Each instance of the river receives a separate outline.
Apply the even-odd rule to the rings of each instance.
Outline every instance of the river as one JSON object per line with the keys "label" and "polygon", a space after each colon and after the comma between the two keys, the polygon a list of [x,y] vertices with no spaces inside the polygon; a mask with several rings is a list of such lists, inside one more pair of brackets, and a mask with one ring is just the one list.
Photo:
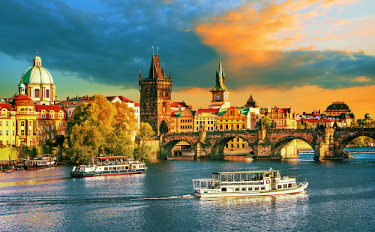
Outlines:
{"label": "river", "polygon": [[[172,161],[156,160],[147,162],[148,169],[146,174],[126,176],[98,177],[79,179],[69,178],[70,166],[59,166],[48,169],[33,171],[18,171],[11,173],[0,173],[0,231],[179,231],[375,231],[375,154],[364,152],[370,150],[375,152],[375,148],[360,148],[364,153],[353,153],[354,159],[339,161],[313,161],[313,155],[301,155],[295,160],[273,161],[256,161],[249,162],[176,160]],[[192,179],[210,177],[212,172],[266,169],[272,167],[280,171],[282,176],[296,177],[298,182],[308,180],[309,186],[306,193],[297,195],[247,198],[233,198],[202,200],[192,197]]]}

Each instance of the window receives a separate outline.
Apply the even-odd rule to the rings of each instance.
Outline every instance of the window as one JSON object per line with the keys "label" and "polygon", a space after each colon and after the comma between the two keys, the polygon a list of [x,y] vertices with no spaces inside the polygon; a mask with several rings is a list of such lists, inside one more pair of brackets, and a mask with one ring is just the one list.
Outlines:
{"label": "window", "polygon": [[2,130],[0,130],[0,135],[2,135]]}
{"label": "window", "polygon": [[2,126],[2,121],[0,121],[0,126]]}
{"label": "window", "polygon": [[12,124],[13,128],[15,126],[15,122],[13,120]]}
{"label": "window", "polygon": [[7,137],[9,134],[8,129],[6,132]]}
{"label": "window", "polygon": [[6,117],[7,115],[6,111],[4,109],[2,112],[2,117]]}
{"label": "window", "polygon": [[35,95],[35,97],[40,97],[40,93],[39,89],[35,89],[35,93],[34,91]]}
{"label": "window", "polygon": [[8,122],[7,120],[6,125],[8,128]]}
{"label": "window", "polygon": [[25,126],[25,122],[23,120],[21,123],[21,127]]}
{"label": "window", "polygon": [[24,136],[25,134],[25,133],[23,129],[21,129],[21,136]]}
{"label": "window", "polygon": [[46,97],[49,98],[50,97],[49,90],[48,88],[46,91]]}

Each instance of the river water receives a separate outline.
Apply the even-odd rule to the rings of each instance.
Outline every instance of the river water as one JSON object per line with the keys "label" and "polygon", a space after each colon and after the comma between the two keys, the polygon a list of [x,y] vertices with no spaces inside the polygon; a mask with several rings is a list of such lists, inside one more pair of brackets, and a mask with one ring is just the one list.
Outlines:
{"label": "river water", "polygon": [[[54,168],[34,171],[18,171],[11,173],[0,173],[0,231],[158,231],[314,231],[375,231],[375,153],[353,153],[354,159],[339,161],[314,161],[312,154],[300,155],[297,160],[240,162],[222,161],[212,161],[176,160],[172,161],[158,160],[147,162],[148,169],[146,174],[126,176],[98,177],[79,179],[69,178],[70,166],[58,166]],[[280,170],[282,176],[297,177],[297,182],[308,181],[309,185],[306,193],[297,195],[247,198],[231,198],[203,200],[192,197],[192,179],[210,177],[212,172],[266,169],[272,168]],[[373,148],[359,148],[359,151],[367,151]]]}

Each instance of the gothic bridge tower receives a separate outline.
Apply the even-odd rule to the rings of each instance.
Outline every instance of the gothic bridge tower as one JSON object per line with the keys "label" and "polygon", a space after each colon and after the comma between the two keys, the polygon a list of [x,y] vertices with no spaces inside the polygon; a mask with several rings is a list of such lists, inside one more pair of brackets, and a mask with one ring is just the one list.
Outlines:
{"label": "gothic bridge tower", "polygon": [[171,118],[171,111],[170,107],[171,103],[172,79],[170,74],[167,79],[164,69],[160,67],[159,56],[153,54],[149,74],[147,78],[142,78],[141,73],[140,74],[139,84],[140,92],[140,116],[141,122],[146,122],[150,124],[156,133],[158,135],[170,132]]}

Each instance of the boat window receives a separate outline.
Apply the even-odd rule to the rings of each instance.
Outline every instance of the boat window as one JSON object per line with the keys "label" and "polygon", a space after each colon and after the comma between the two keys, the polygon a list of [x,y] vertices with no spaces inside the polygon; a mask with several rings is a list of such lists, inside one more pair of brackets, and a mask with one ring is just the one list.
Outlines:
{"label": "boat window", "polygon": [[104,167],[104,170],[107,171],[108,169],[108,167]]}
{"label": "boat window", "polygon": [[261,190],[265,190],[265,187],[261,187]]}
{"label": "boat window", "polygon": [[284,183],[283,188],[287,188],[287,184],[285,184]]}
{"label": "boat window", "polygon": [[240,188],[235,188],[235,191],[240,191]]}
{"label": "boat window", "polygon": [[248,187],[248,191],[252,191],[252,187]]}
{"label": "boat window", "polygon": [[282,186],[280,185],[279,184],[277,188],[279,189],[282,189]]}
{"label": "boat window", "polygon": [[226,192],[227,190],[227,188],[222,188],[222,192]]}
{"label": "boat window", "polygon": [[244,187],[243,186],[242,191],[247,191],[247,189],[248,188]]}
{"label": "boat window", "polygon": [[129,169],[129,166],[126,166],[125,169]]}
{"label": "boat window", "polygon": [[255,187],[254,190],[259,190],[259,187]]}
{"label": "boat window", "polygon": [[292,183],[289,183],[288,186],[288,188],[292,188]]}

